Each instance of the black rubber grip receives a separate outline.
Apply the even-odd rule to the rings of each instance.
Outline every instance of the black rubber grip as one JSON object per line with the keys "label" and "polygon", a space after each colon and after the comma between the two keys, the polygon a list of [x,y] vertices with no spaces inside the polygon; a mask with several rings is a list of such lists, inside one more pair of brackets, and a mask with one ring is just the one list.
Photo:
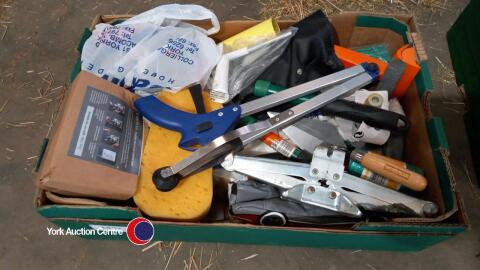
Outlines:
{"label": "black rubber grip", "polygon": [[384,129],[392,131],[403,132],[408,130],[410,126],[408,119],[403,115],[390,111],[384,110],[380,108],[374,107],[345,100],[337,100],[326,105],[319,110],[320,114],[330,116],[336,116],[356,122],[364,122],[370,126],[375,128]]}

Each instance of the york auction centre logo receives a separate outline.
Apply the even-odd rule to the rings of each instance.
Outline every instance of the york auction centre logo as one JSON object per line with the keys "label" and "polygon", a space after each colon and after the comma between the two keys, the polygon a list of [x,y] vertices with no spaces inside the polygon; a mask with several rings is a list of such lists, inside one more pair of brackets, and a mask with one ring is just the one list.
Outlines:
{"label": "york auction centre logo", "polygon": [[136,245],[144,245],[150,242],[154,235],[154,228],[152,223],[148,219],[141,217],[137,217],[129,222],[127,226],[127,236],[129,241]]}

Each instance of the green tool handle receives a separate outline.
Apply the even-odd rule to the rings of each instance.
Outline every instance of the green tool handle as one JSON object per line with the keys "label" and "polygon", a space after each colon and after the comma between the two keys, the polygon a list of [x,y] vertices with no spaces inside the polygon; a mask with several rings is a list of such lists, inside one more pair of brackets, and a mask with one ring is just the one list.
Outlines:
{"label": "green tool handle", "polygon": [[[274,94],[283,90],[287,88],[285,87],[273,84],[269,81],[263,80],[258,80],[255,82],[253,94],[257,97],[261,97],[269,95]],[[313,93],[296,99],[289,102],[289,103],[293,105],[297,105],[301,103],[310,99],[316,95],[317,94]]]}

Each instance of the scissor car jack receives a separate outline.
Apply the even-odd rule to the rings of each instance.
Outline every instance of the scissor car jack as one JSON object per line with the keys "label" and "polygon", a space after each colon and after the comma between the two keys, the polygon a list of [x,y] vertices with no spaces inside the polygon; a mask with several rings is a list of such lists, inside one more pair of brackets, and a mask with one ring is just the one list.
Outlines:
{"label": "scissor car jack", "polygon": [[357,217],[362,217],[362,210],[377,211],[398,214],[428,217],[437,214],[438,208],[433,202],[421,200],[367,181],[344,172],[343,164],[346,154],[343,150],[332,147],[319,146],[315,149],[311,164],[272,159],[231,155],[226,158],[222,165],[226,170],[234,171],[274,186],[282,190],[282,198],[328,209],[348,216]]}

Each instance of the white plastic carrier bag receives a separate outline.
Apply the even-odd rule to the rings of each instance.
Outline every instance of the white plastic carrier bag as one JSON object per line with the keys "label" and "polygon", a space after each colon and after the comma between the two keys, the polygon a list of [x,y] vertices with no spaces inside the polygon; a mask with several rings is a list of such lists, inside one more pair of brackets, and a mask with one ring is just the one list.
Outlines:
{"label": "white plastic carrier bag", "polygon": [[[82,69],[140,94],[153,93],[166,89],[176,92],[189,85],[199,83],[204,87],[212,70],[219,60],[221,53],[212,39],[207,35],[218,33],[220,26],[218,20],[214,13],[200,5],[186,5],[172,4],[158,7],[135,16],[117,25],[103,24],[97,24],[90,37],[85,43],[81,54]],[[212,28],[206,30],[188,23],[184,20],[193,21],[211,21]]]}

